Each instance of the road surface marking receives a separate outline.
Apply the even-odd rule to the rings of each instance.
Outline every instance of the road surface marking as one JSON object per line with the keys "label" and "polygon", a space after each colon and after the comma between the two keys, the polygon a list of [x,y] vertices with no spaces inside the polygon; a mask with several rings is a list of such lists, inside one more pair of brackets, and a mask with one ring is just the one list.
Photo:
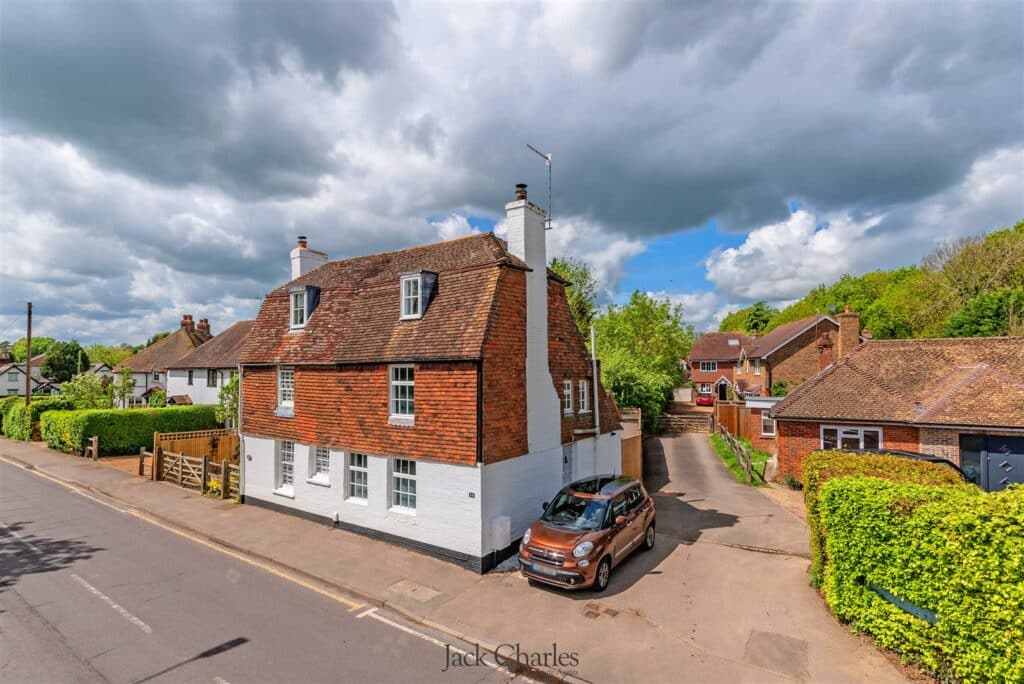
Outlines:
{"label": "road surface marking", "polygon": [[153,629],[140,619],[132,614],[116,602],[75,573],[71,573],[71,577],[94,595],[106,603],[128,621],[149,635]]}
{"label": "road surface marking", "polygon": [[357,615],[356,614],[356,619],[360,619],[367,616],[372,614],[378,610],[375,606],[364,611]]}
{"label": "road surface marking", "polygon": [[212,684],[228,684],[230,683],[226,680],[218,676],[216,676],[211,679]]}

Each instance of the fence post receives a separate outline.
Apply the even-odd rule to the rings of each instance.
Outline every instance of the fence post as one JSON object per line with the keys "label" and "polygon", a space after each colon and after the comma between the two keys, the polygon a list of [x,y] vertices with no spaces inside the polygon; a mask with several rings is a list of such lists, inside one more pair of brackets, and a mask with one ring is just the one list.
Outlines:
{"label": "fence post", "polygon": [[155,455],[157,449],[159,445],[159,437],[160,433],[158,432],[154,432],[153,435],[153,451]]}
{"label": "fence post", "polygon": [[201,474],[201,481],[200,492],[205,493],[207,487],[208,477],[208,467],[209,461],[208,456],[203,455],[202,459]]}
{"label": "fence post", "polygon": [[92,457],[94,461],[98,460],[99,444],[99,440],[98,436],[94,436],[90,439],[92,451]]}
{"label": "fence post", "polygon": [[178,467],[177,476],[177,483],[179,487],[183,486],[184,455],[178,453],[177,458]]}
{"label": "fence post", "polygon": [[221,462],[221,498],[225,499],[229,498],[230,482],[230,475],[229,460],[223,459]]}
{"label": "fence post", "polygon": [[162,447],[158,446],[154,449],[153,456],[153,463],[151,476],[153,481],[159,481],[161,478],[162,462],[163,458]]}
{"label": "fence post", "polygon": [[140,447],[139,458],[138,474],[141,478],[144,475],[145,457],[146,452],[144,447]]}

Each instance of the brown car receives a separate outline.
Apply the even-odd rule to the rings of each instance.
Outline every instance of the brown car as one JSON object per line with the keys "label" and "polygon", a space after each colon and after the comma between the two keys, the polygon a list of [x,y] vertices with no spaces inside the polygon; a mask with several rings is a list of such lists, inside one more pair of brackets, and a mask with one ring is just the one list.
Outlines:
{"label": "brown car", "polygon": [[531,580],[571,589],[590,587],[599,592],[607,587],[612,569],[638,547],[649,551],[655,544],[655,506],[640,482],[630,477],[611,475],[599,475],[574,482],[561,490],[552,502],[544,504],[544,515],[525,532],[518,556],[522,572]]}

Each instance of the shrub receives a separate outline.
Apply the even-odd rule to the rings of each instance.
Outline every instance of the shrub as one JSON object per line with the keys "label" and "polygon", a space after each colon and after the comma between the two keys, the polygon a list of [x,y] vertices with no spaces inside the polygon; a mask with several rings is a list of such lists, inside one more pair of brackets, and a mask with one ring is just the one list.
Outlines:
{"label": "shrub", "polygon": [[812,584],[820,587],[822,567],[825,561],[823,555],[825,547],[818,516],[818,495],[822,484],[832,478],[851,475],[857,475],[884,479],[896,482],[909,482],[927,485],[956,485],[964,483],[958,472],[948,466],[893,456],[877,454],[860,454],[838,451],[817,451],[808,455],[801,464],[804,477],[804,495],[808,526],[811,557],[810,575]]}
{"label": "shrub", "polygon": [[16,396],[7,396],[0,399],[0,430],[2,430],[2,421],[14,404],[19,403],[24,403],[24,397]]}
{"label": "shrub", "polygon": [[26,410],[24,399],[20,397],[20,401],[12,403],[4,415],[2,427],[3,432],[8,438],[24,441],[32,441],[35,425],[45,412],[72,408],[73,406],[68,400],[59,398],[33,400]]}
{"label": "shrub", "polygon": [[[1024,488],[1016,487],[989,495],[972,486],[934,487],[857,477],[840,477],[823,484],[820,497],[821,524],[827,530],[826,545],[828,561],[824,569],[824,596],[831,610],[856,630],[870,633],[879,645],[895,650],[906,660],[915,661],[942,679],[964,682],[1024,682],[1024,534]],[[898,607],[876,592],[881,589],[897,599],[930,612],[933,624]]]}
{"label": "shrub", "polygon": [[167,406],[167,394],[162,390],[154,390],[149,396],[147,404],[149,408],[159,408]]}
{"label": "shrub", "polygon": [[173,432],[212,429],[219,427],[215,414],[215,406],[197,405],[147,409],[117,409],[99,410],[53,411],[46,414],[41,422],[41,432],[49,447],[68,452],[82,452],[92,436],[99,436],[101,453],[105,455],[137,454],[140,448],[152,446],[153,432]]}

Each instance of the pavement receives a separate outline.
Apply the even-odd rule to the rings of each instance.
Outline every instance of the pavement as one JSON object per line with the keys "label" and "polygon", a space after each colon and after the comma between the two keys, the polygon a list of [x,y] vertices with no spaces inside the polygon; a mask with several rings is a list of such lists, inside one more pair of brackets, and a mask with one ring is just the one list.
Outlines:
{"label": "pavement", "polygon": [[[83,494],[109,497],[144,524],[146,519],[176,528],[212,546],[255,560],[283,575],[296,577],[393,614],[423,630],[442,635],[438,640],[481,645],[485,650],[501,644],[518,644],[522,652],[558,651],[576,653],[578,664],[561,670],[583,681],[722,682],[822,681],[827,682],[905,681],[900,672],[876,649],[835,621],[807,582],[806,529],[801,521],[760,493],[736,482],[708,446],[706,435],[680,435],[648,440],[645,458],[648,487],[658,503],[659,536],[654,551],[635,554],[616,569],[606,593],[566,592],[530,586],[519,573],[494,573],[482,576],[411,550],[266,509],[204,498],[169,483],[150,482],[110,467],[51,451],[40,445],[0,440],[0,455],[80,489]],[[556,675],[554,668],[541,668],[528,676]],[[387,681],[388,669],[378,670],[370,679]],[[448,677],[431,670],[434,680]],[[7,477],[0,491],[7,496]]]}

